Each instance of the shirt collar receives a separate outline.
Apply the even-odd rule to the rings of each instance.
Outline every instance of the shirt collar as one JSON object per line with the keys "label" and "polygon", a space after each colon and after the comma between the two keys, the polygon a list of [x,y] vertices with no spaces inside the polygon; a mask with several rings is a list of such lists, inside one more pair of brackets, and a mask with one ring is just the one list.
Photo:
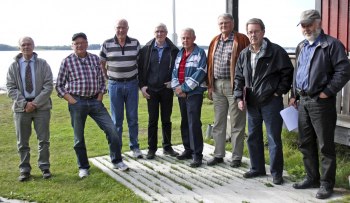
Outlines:
{"label": "shirt collar", "polygon": [[[259,52],[262,50],[266,50],[267,46],[267,43],[265,39],[264,38],[261,46],[259,50]],[[250,44],[248,50],[249,48],[249,51],[253,52],[252,46]]]}
{"label": "shirt collar", "polygon": [[163,47],[161,47],[157,46],[157,44],[155,41],[154,46],[156,48],[161,48],[159,49],[168,47],[168,45],[166,41],[165,41],[163,45]]}

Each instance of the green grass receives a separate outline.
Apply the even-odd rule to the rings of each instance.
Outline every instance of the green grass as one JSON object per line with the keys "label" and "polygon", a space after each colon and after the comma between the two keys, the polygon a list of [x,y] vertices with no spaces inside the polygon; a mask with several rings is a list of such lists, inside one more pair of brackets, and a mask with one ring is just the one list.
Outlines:
{"label": "green grass", "polygon": [[[16,146],[16,138],[11,108],[12,102],[6,95],[0,95],[0,196],[7,198],[19,199],[40,202],[144,202],[141,198],[91,164],[91,174],[88,178],[81,180],[78,176],[78,170],[76,162],[76,157],[73,148],[73,132],[70,123],[70,117],[67,108],[67,101],[58,98],[54,92],[52,96],[53,102],[53,106],[50,129],[51,133],[51,170],[53,174],[52,178],[48,180],[43,180],[40,171],[37,166],[37,142],[35,133],[33,133],[30,143],[31,149],[31,155],[32,173],[33,177],[30,181],[22,183],[17,181],[19,173],[18,167],[19,159]],[[285,164],[285,169],[291,174],[293,179],[299,179],[303,177],[304,172],[301,155],[297,148],[296,142],[297,136],[295,133],[290,133],[283,131],[283,141]],[[86,125],[85,132],[86,143],[89,157],[99,156],[108,154],[108,148],[107,141],[104,134],[93,121],[89,118]],[[336,187],[350,188],[347,177],[350,174],[350,163],[349,148],[337,145],[338,160]],[[139,139],[141,149],[147,149],[147,120],[148,116],[145,98],[140,97],[139,104]],[[175,97],[172,118],[172,127],[173,131],[172,140],[172,144],[181,144],[180,127],[180,117],[177,100]],[[202,111],[203,135],[205,136],[206,129],[208,124],[213,122],[214,115],[212,106],[210,100],[204,99]],[[126,120],[124,122],[123,145],[123,151],[129,151]],[[109,98],[105,95],[104,104],[109,108]],[[231,151],[231,144],[227,144],[226,150]],[[248,156],[247,147],[245,147],[244,152],[245,156]],[[205,140],[206,143],[213,144],[213,140]],[[268,163],[268,152],[265,150],[265,156]],[[160,135],[158,144],[160,148],[161,139]]]}

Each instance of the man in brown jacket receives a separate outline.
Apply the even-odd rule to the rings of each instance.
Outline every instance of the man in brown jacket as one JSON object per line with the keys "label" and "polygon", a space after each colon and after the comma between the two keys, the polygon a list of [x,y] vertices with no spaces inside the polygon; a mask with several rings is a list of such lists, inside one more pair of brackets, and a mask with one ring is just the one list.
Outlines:
{"label": "man in brown jacket", "polygon": [[231,14],[226,13],[220,15],[218,18],[218,23],[221,34],[217,35],[211,42],[209,46],[207,62],[208,72],[208,76],[207,80],[208,86],[208,96],[211,101],[213,99],[215,115],[214,124],[212,133],[215,143],[214,158],[206,162],[210,166],[215,165],[224,161],[225,153],[226,132],[227,124],[227,115],[229,115],[231,128],[230,134],[232,146],[232,161],[230,164],[231,167],[240,167],[243,151],[246,120],[246,111],[240,111],[233,95],[233,84],[235,72],[235,67],[237,59],[241,51],[242,50],[249,45],[249,40],[246,35],[233,31],[234,27],[234,20]]}

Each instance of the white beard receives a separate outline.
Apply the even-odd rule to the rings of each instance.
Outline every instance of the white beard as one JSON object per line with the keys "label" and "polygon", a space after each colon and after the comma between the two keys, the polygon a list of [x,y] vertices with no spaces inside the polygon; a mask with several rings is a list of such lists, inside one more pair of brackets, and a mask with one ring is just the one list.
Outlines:
{"label": "white beard", "polygon": [[316,29],[316,31],[312,33],[312,35],[310,36],[304,35],[305,39],[308,40],[309,44],[313,44],[317,38],[320,34],[321,33],[321,29]]}

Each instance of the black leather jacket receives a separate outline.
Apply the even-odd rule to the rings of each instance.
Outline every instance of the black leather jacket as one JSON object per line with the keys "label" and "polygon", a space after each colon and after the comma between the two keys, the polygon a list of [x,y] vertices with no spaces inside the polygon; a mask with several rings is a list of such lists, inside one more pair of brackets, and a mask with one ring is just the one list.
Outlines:
{"label": "black leather jacket", "polygon": [[252,78],[251,53],[248,46],[241,52],[236,65],[234,95],[238,101],[243,100],[243,91],[245,87],[247,91],[246,101],[248,105],[261,106],[265,105],[271,101],[275,93],[279,96],[286,93],[290,90],[292,81],[293,71],[293,66],[287,52],[283,48],[276,44],[272,43],[266,38],[263,39],[267,42],[265,53],[257,62],[254,78]]}
{"label": "black leather jacket", "polygon": [[[320,42],[316,47],[311,59],[309,73],[309,88],[305,93],[311,97],[317,98],[322,91],[329,97],[336,96],[337,92],[339,92],[348,81],[350,78],[350,64],[349,60],[346,55],[345,48],[342,43],[338,40],[328,35],[324,34],[323,29],[320,35]],[[296,67],[294,73],[293,86],[292,97],[297,98],[296,89],[295,90],[296,84],[296,74],[298,70],[298,59],[300,52],[304,46],[304,40],[298,44],[296,51]]]}

